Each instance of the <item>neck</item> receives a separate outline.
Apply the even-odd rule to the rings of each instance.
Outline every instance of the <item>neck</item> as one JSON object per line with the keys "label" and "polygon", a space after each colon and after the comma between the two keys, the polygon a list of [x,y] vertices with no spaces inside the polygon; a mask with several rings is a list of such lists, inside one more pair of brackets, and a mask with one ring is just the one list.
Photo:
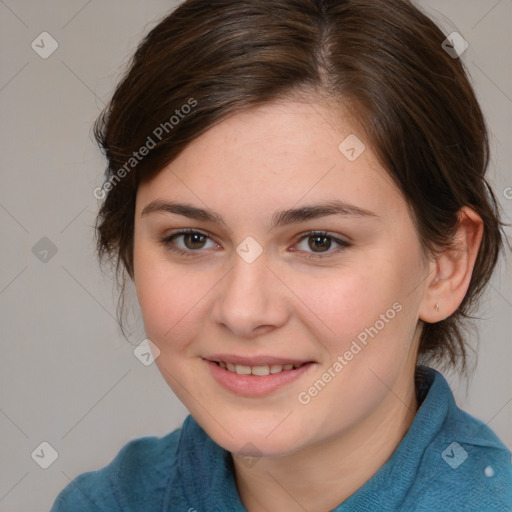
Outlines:
{"label": "neck", "polygon": [[407,376],[410,385],[402,387],[399,399],[392,389],[378,409],[351,430],[338,437],[326,440],[321,443],[283,457],[261,458],[256,465],[249,468],[236,456],[233,457],[236,481],[241,499],[248,512],[271,512],[284,510],[291,512],[309,510],[320,512],[328,512],[344,501],[367,482],[391,456],[413,422],[417,409],[413,375]]}

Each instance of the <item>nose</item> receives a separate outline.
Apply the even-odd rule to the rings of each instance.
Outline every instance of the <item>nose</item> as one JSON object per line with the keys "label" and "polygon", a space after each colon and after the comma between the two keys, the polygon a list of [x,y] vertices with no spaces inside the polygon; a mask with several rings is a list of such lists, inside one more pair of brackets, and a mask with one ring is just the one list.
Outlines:
{"label": "nose", "polygon": [[286,323],[290,313],[290,305],[287,294],[287,288],[277,276],[278,272],[270,267],[264,253],[251,263],[249,263],[239,256],[235,255],[232,267],[215,291],[216,295],[212,313],[214,322],[221,325],[230,330],[232,334],[238,338],[252,338],[280,327]]}

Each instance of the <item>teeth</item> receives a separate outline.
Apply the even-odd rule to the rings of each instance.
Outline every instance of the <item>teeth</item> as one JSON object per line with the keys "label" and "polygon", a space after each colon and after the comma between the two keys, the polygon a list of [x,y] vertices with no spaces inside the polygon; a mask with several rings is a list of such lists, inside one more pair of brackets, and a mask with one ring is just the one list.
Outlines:
{"label": "teeth", "polygon": [[235,364],[228,362],[219,361],[218,363],[221,367],[226,369],[231,372],[236,373],[240,375],[247,375],[266,376],[270,374],[274,374],[283,371],[288,371],[299,367],[303,364],[287,364],[283,365],[277,364],[265,365],[251,366]]}
{"label": "teeth", "polygon": [[270,373],[278,373],[282,371],[283,369],[283,365],[277,364],[274,364],[270,365]]}
{"label": "teeth", "polygon": [[251,373],[254,375],[264,376],[269,375],[270,371],[269,367],[268,365],[265,365],[261,366],[255,366],[251,367]]}
{"label": "teeth", "polygon": [[250,366],[240,365],[237,364],[235,370],[237,374],[244,375],[250,375],[251,373],[251,368]]}

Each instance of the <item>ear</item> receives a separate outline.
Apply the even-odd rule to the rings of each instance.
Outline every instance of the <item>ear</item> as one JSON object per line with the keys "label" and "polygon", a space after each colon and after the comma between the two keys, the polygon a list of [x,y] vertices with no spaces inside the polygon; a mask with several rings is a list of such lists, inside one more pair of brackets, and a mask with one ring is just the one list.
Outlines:
{"label": "ear", "polygon": [[469,286],[473,270],[483,234],[483,221],[475,211],[468,207],[463,207],[458,214],[459,220],[454,239],[454,248],[438,254],[432,263],[432,267],[424,297],[419,309],[419,318],[428,323],[436,323],[446,318],[456,311],[463,299]]}

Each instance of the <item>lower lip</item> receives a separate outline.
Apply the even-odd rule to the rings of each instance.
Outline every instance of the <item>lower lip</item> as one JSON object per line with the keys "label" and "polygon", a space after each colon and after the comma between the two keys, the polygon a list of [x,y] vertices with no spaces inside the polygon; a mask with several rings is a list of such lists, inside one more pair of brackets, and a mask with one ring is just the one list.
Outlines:
{"label": "lower lip", "polygon": [[291,370],[286,370],[265,376],[245,375],[240,375],[223,368],[211,361],[205,360],[211,370],[214,377],[218,383],[228,390],[239,395],[255,397],[263,396],[269,394],[286,385],[298,379],[313,367],[315,363],[307,363],[298,368]]}

